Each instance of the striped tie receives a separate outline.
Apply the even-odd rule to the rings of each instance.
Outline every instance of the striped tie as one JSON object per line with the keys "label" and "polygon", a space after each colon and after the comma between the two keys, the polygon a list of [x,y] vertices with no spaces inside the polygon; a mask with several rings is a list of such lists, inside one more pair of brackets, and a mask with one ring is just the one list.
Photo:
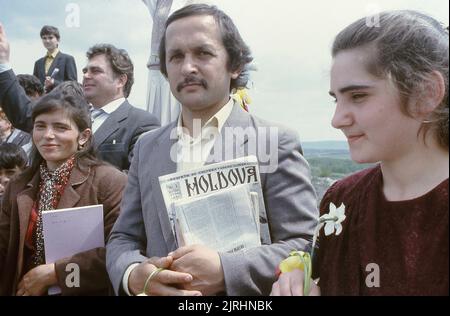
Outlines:
{"label": "striped tie", "polygon": [[91,122],[94,122],[97,117],[106,112],[100,108],[101,109],[98,109],[93,107],[92,106],[90,110],[91,114]]}

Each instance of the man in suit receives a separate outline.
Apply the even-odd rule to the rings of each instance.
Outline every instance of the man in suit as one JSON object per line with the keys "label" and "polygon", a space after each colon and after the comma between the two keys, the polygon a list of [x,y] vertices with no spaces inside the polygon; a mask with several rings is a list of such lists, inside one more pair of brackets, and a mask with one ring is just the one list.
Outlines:
{"label": "man in suit", "polygon": [[92,129],[94,133],[94,145],[102,159],[120,167],[124,170],[128,170],[132,158],[134,145],[141,134],[159,127],[159,121],[155,116],[145,111],[132,106],[127,100],[134,82],[134,66],[128,54],[125,50],[117,48],[109,44],[99,44],[90,48],[87,53],[88,63],[83,70],[83,90],[86,98],[92,105],[91,114],[93,121]]}
{"label": "man in suit", "polygon": [[57,85],[64,81],[72,80],[77,81],[77,70],[75,60],[72,55],[65,54],[59,51],[59,47],[60,35],[59,31],[56,27],[45,25],[40,32],[40,36],[44,46],[47,50],[46,56],[39,59],[35,62],[33,73],[41,82],[44,86],[47,93],[50,91]]}
{"label": "man in suit", "polygon": [[[275,277],[276,265],[294,249],[305,249],[311,240],[318,216],[315,193],[310,181],[309,167],[301,152],[300,142],[294,132],[259,119],[243,110],[230,96],[231,89],[247,86],[249,65],[252,60],[250,51],[230,18],[214,6],[202,5],[191,5],[178,10],[169,17],[160,48],[161,71],[168,78],[172,92],[182,105],[182,111],[178,121],[144,135],[136,144],[134,159],[130,168],[127,187],[123,197],[121,213],[114,227],[107,245],[107,268],[116,294],[136,295],[144,292],[149,295],[212,295],[225,293],[229,295],[268,295]],[[236,253],[220,253],[206,246],[194,245],[178,247],[167,213],[157,177],[179,171],[186,171],[207,164],[250,155],[256,155],[261,167],[261,181],[266,211],[260,213],[261,238],[263,246]],[[259,147],[271,148],[269,162]]]}
{"label": "man in suit", "polygon": [[[118,49],[111,45],[97,45],[88,50],[88,64],[84,69],[83,88],[86,99],[92,105],[94,141],[94,147],[102,159],[114,165],[121,170],[128,170],[132,158],[134,145],[141,134],[159,127],[159,122],[152,114],[131,105],[126,99],[129,95],[134,81],[134,70],[132,62],[126,51]],[[18,83],[15,75],[9,64],[9,44],[2,26],[0,25],[0,104],[4,105],[3,109],[13,126],[28,132],[33,128],[31,116],[33,103]],[[72,82],[64,82],[73,86]]]}

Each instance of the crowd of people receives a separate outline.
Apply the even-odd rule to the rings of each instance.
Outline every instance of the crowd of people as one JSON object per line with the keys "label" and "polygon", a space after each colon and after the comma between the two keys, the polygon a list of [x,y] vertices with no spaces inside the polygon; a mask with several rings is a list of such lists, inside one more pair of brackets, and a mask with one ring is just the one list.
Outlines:
{"label": "crowd of people", "polygon": [[[0,295],[36,296],[47,295],[49,287],[60,286],[61,295],[189,295],[448,295],[448,180],[449,168],[448,113],[448,29],[431,17],[414,11],[392,11],[380,13],[380,26],[368,26],[365,17],[348,26],[336,36],[333,46],[329,93],[336,103],[332,125],[343,132],[348,140],[352,161],[376,165],[338,181],[329,188],[318,208],[309,166],[303,154],[297,134],[290,129],[254,116],[231,96],[232,92],[247,86],[253,58],[250,50],[230,17],[215,6],[204,4],[189,4],[169,13],[169,7],[152,8],[164,18],[162,33],[152,46],[152,55],[156,49],[158,66],[180,108],[172,121],[161,124],[156,116],[133,106],[127,100],[134,82],[134,66],[127,52],[110,44],[97,44],[88,49],[81,85],[77,81],[74,57],[59,52],[60,33],[54,26],[43,26],[40,35],[48,54],[36,62],[33,76],[15,74],[9,63],[10,49],[5,30],[0,23],[0,204]],[[276,168],[261,168],[260,178],[265,210],[259,214],[261,246],[230,253],[219,252],[206,245],[180,245],[172,229],[158,179],[164,175],[192,170],[213,163],[254,154],[262,166],[267,162],[260,147],[272,149]],[[46,262],[42,214],[50,210],[93,205],[103,205],[105,247],[88,250],[51,262]],[[275,273],[281,263],[294,250],[313,254],[312,277],[301,264],[290,272]],[[345,216],[340,218],[338,233],[330,235],[327,228],[315,239],[321,219],[336,205],[345,205]],[[80,286],[67,285],[68,264],[79,265]],[[379,269],[379,283],[368,285],[367,267],[375,264]],[[242,131],[245,135],[227,137],[227,129]],[[304,284],[311,279],[311,291],[304,293]],[[151,109],[170,105],[152,104]]]}

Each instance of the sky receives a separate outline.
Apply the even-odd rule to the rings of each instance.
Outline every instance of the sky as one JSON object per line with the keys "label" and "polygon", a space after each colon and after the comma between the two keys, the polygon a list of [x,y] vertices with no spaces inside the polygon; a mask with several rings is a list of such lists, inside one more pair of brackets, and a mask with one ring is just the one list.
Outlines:
{"label": "sky", "polygon": [[[418,10],[436,18],[448,27],[449,21],[449,0],[380,0],[376,1],[358,0],[333,1],[329,0],[306,1],[300,0],[209,0],[231,16],[245,41],[251,48],[257,70],[252,73],[249,93],[251,97],[250,112],[262,118],[283,124],[297,131],[302,141],[345,140],[341,132],[330,127],[335,105],[329,94],[329,71],[331,63],[330,50],[335,35],[345,27],[359,18],[385,10],[398,9]],[[40,28],[46,24],[53,25],[59,28],[61,35],[60,50],[74,56],[77,64],[79,82],[82,77],[81,69],[86,65],[85,51],[95,43],[110,43],[128,51],[135,67],[135,82],[129,99],[132,104],[141,108],[145,107],[147,87],[147,62],[150,50],[151,24],[147,8],[141,0],[0,0],[0,22],[4,25],[11,47],[11,64],[16,74],[33,72],[34,62],[46,53],[39,36]]]}

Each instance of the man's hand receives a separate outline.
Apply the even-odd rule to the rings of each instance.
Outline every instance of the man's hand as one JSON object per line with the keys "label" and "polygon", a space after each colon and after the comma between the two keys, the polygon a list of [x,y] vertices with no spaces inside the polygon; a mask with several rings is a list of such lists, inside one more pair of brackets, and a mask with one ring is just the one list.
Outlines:
{"label": "man's hand", "polygon": [[196,245],[192,245],[194,246],[182,247],[169,254],[174,260],[171,266],[171,270],[189,273],[193,278],[193,282],[185,284],[185,289],[201,291],[203,295],[215,295],[225,290],[224,274],[218,253],[204,246]]}
{"label": "man's hand", "polygon": [[44,85],[46,90],[48,90],[52,88],[54,84],[54,79],[49,76],[46,76]]}
{"label": "man's hand", "polygon": [[10,48],[3,25],[0,22],[0,64],[4,64],[9,63],[10,53]]}
{"label": "man's hand", "polygon": [[[282,273],[277,281],[273,284],[271,293],[269,294],[272,296],[303,296],[304,294],[303,290],[304,286],[304,272],[298,269],[294,269],[294,270],[290,272]],[[313,282],[311,282],[311,288],[309,296],[320,296],[320,288]]]}
{"label": "man's hand", "polygon": [[168,269],[174,260],[170,257],[159,258],[153,257],[134,268],[130,274],[128,286],[131,293],[135,295],[141,294],[144,288],[145,282],[151,273],[158,268],[163,268],[165,269],[158,273],[148,283],[145,294],[153,296],[199,296],[202,294],[198,291],[193,291],[180,289],[180,287],[186,287],[193,279],[191,274],[172,271]]}
{"label": "man's hand", "polygon": [[58,284],[54,263],[50,264],[40,265],[34,268],[25,274],[22,279],[19,283],[18,288],[16,295],[19,296],[41,296],[45,294],[49,287]]}

